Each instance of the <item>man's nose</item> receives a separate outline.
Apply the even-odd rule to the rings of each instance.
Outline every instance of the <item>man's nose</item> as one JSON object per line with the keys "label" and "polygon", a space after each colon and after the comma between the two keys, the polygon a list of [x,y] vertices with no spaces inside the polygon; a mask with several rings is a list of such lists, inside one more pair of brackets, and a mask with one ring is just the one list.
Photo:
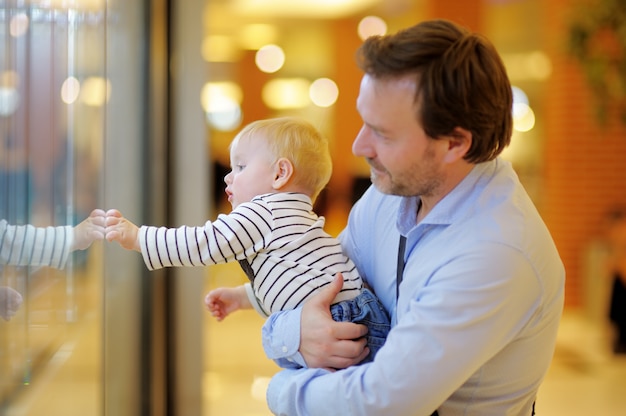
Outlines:
{"label": "man's nose", "polygon": [[354,155],[362,157],[371,157],[372,153],[368,138],[367,127],[363,126],[359,131],[353,142],[352,147],[352,151]]}

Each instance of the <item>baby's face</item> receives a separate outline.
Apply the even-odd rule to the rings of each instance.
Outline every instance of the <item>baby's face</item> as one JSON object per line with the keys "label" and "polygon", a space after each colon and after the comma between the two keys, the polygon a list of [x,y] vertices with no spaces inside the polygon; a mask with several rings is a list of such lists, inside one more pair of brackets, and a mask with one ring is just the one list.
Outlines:
{"label": "baby's face", "polygon": [[244,137],[231,145],[231,172],[226,175],[224,179],[227,186],[225,191],[233,208],[244,202],[248,202],[256,196],[274,191],[272,184],[275,177],[274,166],[275,168],[274,157],[267,147],[266,142],[263,138],[255,137]]}

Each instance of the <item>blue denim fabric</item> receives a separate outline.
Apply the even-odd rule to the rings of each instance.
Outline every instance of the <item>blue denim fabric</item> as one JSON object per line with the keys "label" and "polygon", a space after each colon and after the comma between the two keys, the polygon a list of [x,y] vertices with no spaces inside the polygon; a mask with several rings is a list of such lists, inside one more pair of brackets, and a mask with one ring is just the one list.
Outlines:
{"label": "blue denim fabric", "polygon": [[370,352],[366,358],[361,363],[371,362],[384,343],[391,326],[389,317],[383,306],[370,290],[364,289],[362,293],[355,298],[339,302],[335,304],[331,305],[331,314],[334,320],[338,322],[351,322],[365,325],[368,327],[367,342]]}

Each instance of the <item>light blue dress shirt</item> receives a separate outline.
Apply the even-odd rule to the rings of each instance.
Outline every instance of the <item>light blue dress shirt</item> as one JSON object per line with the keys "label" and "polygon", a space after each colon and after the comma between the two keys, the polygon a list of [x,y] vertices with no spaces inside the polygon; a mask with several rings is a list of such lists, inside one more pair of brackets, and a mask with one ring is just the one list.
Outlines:
{"label": "light blue dress shirt", "polygon": [[[383,195],[372,186],[352,209],[347,227],[340,237],[346,254],[352,258],[363,276],[391,314],[395,324],[374,362],[331,373],[322,369],[285,369],[273,377],[267,392],[268,406],[277,415],[429,415],[437,408],[440,416],[452,415],[479,416],[529,415],[540,384],[548,369],[553,355],[558,326],[563,307],[565,271],[554,243],[545,225],[509,163],[497,159],[476,166],[466,178],[434,207],[424,220],[416,225],[418,199]],[[285,368],[303,362],[298,352],[301,308],[271,316],[262,330],[265,352]],[[406,265],[399,298],[396,303],[396,259],[400,232],[407,237]]]}

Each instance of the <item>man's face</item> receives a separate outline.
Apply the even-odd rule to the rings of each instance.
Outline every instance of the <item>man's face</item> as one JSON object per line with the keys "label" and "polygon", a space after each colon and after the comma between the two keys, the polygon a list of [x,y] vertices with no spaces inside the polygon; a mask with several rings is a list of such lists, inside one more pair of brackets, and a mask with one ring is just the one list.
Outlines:
{"label": "man's face", "polygon": [[384,193],[403,196],[429,196],[436,192],[445,178],[442,161],[447,145],[445,140],[435,140],[427,136],[417,118],[419,104],[414,99],[417,86],[415,76],[411,75],[397,78],[378,79],[366,74],[362,80],[357,101],[357,109],[364,123],[353,143],[352,149],[354,154],[365,158],[370,166],[372,182],[378,190]]}

